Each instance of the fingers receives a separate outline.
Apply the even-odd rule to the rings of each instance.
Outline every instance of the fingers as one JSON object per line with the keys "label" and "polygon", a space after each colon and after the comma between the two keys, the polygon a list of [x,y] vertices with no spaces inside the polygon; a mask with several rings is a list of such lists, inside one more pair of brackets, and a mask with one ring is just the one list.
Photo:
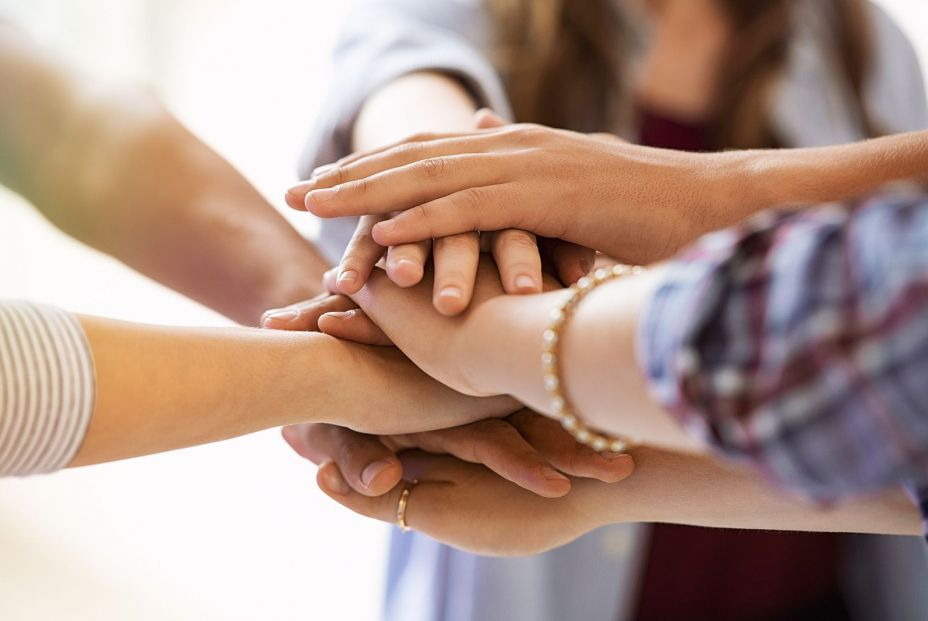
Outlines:
{"label": "fingers", "polygon": [[316,216],[325,218],[354,215],[381,214],[404,210],[419,204],[466,189],[500,183],[514,156],[510,153],[492,154],[478,154],[454,155],[444,154],[425,157],[404,165],[382,165],[382,171],[341,183],[335,186],[311,190],[306,197],[306,208]]}
{"label": "fingers", "polygon": [[598,453],[586,446],[579,444],[556,421],[527,410],[522,410],[508,418],[515,429],[547,460],[560,471],[573,476],[597,479],[609,483],[615,483],[628,477],[634,471],[634,462],[630,454]]}
{"label": "fingers", "polygon": [[[452,457],[413,452],[403,453],[402,464],[407,474],[404,480],[382,495],[372,496],[357,492],[350,484],[348,475],[343,474],[336,463],[328,462],[322,465],[317,474],[317,485],[335,501],[358,514],[392,524],[397,524],[397,508],[404,489],[410,489],[405,515],[407,525],[414,530],[426,533],[432,532],[436,523],[442,520],[447,511],[454,511],[456,507],[448,507],[448,490],[451,485],[479,467],[468,464],[456,464]],[[418,480],[416,484],[411,484],[411,480]]]}
{"label": "fingers", "polygon": [[528,294],[541,292],[542,270],[540,251],[534,234],[524,231],[513,229],[508,229],[494,234],[491,248],[492,254],[498,267],[503,285],[507,293],[516,294]]}
{"label": "fingers", "polygon": [[330,424],[306,424],[285,427],[282,432],[285,439],[297,453],[315,463],[333,462],[343,474],[343,481],[352,489],[363,495],[378,495],[386,493],[398,483],[402,476],[402,466],[396,455],[380,442],[376,436],[370,436]]}
{"label": "fingers", "polygon": [[419,283],[423,279],[425,265],[431,245],[431,241],[427,240],[421,242],[392,246],[387,250],[386,271],[388,276],[393,282],[402,287],[410,287]]}
{"label": "fingers", "polygon": [[356,153],[329,165],[314,169],[311,179],[292,186],[286,193],[286,202],[292,209],[307,210],[313,205],[308,193],[318,190],[348,184],[390,170],[421,163],[438,158],[485,153],[493,149],[498,143],[492,138],[501,131],[498,125],[483,130],[463,132],[454,134],[421,134],[390,145],[369,151]]}
{"label": "fingers", "polygon": [[370,276],[371,271],[385,252],[385,248],[377,244],[372,237],[372,227],[384,217],[373,215],[364,215],[360,219],[339,265],[336,283],[339,292],[348,295],[356,293],[364,284]]}
{"label": "fingers", "polygon": [[416,434],[390,436],[386,441],[393,449],[416,448],[433,453],[449,454],[468,462],[481,464],[506,479],[541,496],[551,498],[563,496],[570,491],[570,481],[560,473],[536,450],[523,437],[514,426],[501,419],[489,419],[460,427]]}
{"label": "fingers", "polygon": [[593,269],[595,262],[595,250],[562,240],[548,238],[542,241],[542,248],[550,260],[558,279],[565,285],[570,285],[589,273]]}
{"label": "fingers", "polygon": [[363,344],[377,346],[389,346],[394,344],[373,321],[360,309],[354,309],[344,312],[335,312],[322,315],[318,321],[318,327],[321,332],[340,339],[347,340]]}
{"label": "fingers", "polygon": [[356,303],[344,296],[324,293],[314,298],[285,307],[266,311],[261,320],[261,327],[272,329],[296,331],[318,331],[318,319],[326,313],[347,311],[357,307]]}
{"label": "fingers", "polygon": [[434,270],[433,305],[441,313],[447,316],[455,315],[466,309],[472,297],[480,253],[478,233],[473,232],[439,238],[434,241]]}
{"label": "fingers", "polygon": [[414,206],[376,224],[372,231],[373,238],[381,245],[388,246],[442,237],[472,231],[493,231],[508,228],[524,219],[509,207],[519,204],[511,187],[507,183],[482,187],[470,187],[446,196]]}

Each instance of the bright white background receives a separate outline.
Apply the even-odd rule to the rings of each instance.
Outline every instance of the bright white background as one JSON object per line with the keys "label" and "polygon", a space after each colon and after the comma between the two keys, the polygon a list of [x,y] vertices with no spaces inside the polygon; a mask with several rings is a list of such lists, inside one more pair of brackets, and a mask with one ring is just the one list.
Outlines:
{"label": "bright white background", "polygon": [[[366,522],[333,505],[315,489],[311,467],[288,451],[275,430],[217,445],[29,480],[0,482],[0,621],[184,619],[210,620],[333,619],[376,620],[382,591],[386,527]],[[344,3],[333,0],[0,0],[0,9],[11,9],[43,42],[78,64],[111,78],[140,80],[154,84],[178,116],[237,166],[276,203],[294,174],[296,157],[329,81],[328,56],[344,12]],[[0,296],[48,301],[73,310],[142,321],[199,325],[224,323],[223,319],[61,236],[13,196],[0,194]],[[928,65],[928,4],[923,0],[882,0],[901,20]],[[302,227],[312,228],[306,220],[293,220]]]}

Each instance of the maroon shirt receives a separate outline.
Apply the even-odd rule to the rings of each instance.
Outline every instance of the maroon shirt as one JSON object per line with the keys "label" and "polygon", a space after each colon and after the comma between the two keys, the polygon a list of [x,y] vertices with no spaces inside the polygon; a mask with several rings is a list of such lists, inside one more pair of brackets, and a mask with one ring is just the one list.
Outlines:
{"label": "maroon shirt", "polygon": [[[636,621],[849,621],[850,617],[841,598],[838,585],[841,549],[839,536],[834,534],[714,529],[674,525],[658,524],[653,527],[648,556],[637,603]],[[640,111],[640,143],[648,146],[690,151],[712,150],[711,126],[682,123],[648,111]]]}

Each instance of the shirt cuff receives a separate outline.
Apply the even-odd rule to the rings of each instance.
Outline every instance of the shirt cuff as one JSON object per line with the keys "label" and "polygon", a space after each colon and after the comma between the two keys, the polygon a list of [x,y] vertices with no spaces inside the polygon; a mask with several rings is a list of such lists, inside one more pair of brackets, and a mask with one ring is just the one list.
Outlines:
{"label": "shirt cuff", "polygon": [[84,334],[75,317],[57,308],[16,301],[0,303],[0,476],[19,476],[56,471],[68,465],[77,453],[82,443],[92,416],[95,394],[95,373],[91,353]]}

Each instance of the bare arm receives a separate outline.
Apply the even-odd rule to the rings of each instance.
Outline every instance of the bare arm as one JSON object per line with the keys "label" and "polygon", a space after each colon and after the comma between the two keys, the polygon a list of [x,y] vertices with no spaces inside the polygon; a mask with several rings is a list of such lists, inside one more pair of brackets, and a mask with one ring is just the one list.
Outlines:
{"label": "bare arm", "polygon": [[136,87],[114,88],[69,70],[9,25],[0,24],[0,142],[0,181],[29,200],[58,227],[74,237],[117,258],[145,274],[241,322],[256,325],[262,310],[316,294],[325,264],[318,254],[230,164],[179,124],[155,97]]}
{"label": "bare arm", "polygon": [[812,205],[864,196],[892,182],[908,180],[928,181],[928,130],[882,137],[858,143],[818,148],[734,152],[715,156],[723,181],[715,190],[721,190],[722,208],[707,210],[696,217],[702,222],[697,234],[732,225],[757,212],[780,205]]}
{"label": "bare arm", "polygon": [[96,368],[96,396],[93,415],[83,446],[72,465],[83,465],[131,457],[221,440],[267,428],[304,421],[330,422],[372,433],[399,433],[437,429],[509,413],[516,407],[509,399],[469,399],[430,380],[393,348],[368,347],[342,342],[321,334],[282,332],[240,328],[214,329],[149,326],[83,316],[81,320]]}
{"label": "bare arm", "polygon": [[[637,466],[632,476],[617,484],[573,478],[571,492],[562,498],[543,498],[512,485],[481,466],[464,463],[446,456],[407,452],[400,456],[404,469],[418,480],[408,499],[406,518],[411,528],[450,545],[481,554],[508,556],[534,554],[562,545],[601,526],[618,523],[657,522],[728,528],[915,535],[922,533],[919,515],[913,503],[900,491],[888,491],[874,495],[845,500],[825,508],[775,491],[755,475],[704,456],[685,455],[643,447],[631,451]],[[322,489],[336,501],[359,514],[395,524],[397,503],[407,485],[401,484],[382,496],[370,497],[350,489],[334,463],[322,465],[316,480]]]}
{"label": "bare arm", "polygon": [[850,532],[910,535],[923,534],[918,510],[902,490],[893,490],[837,502],[830,506],[816,505],[807,500],[777,491],[753,472],[732,464],[724,464],[708,456],[682,454],[642,447],[632,451],[637,466],[635,474],[620,485],[593,484],[586,481],[573,483],[583,511],[592,513],[597,523],[634,522],[659,522],[728,528],[837,532]]}
{"label": "bare arm", "polygon": [[404,76],[387,84],[368,99],[364,104],[353,130],[353,150],[366,151],[384,146],[421,132],[446,132],[465,131],[473,128],[473,117],[477,107],[474,100],[457,80],[439,73],[429,72],[420,72]]}

